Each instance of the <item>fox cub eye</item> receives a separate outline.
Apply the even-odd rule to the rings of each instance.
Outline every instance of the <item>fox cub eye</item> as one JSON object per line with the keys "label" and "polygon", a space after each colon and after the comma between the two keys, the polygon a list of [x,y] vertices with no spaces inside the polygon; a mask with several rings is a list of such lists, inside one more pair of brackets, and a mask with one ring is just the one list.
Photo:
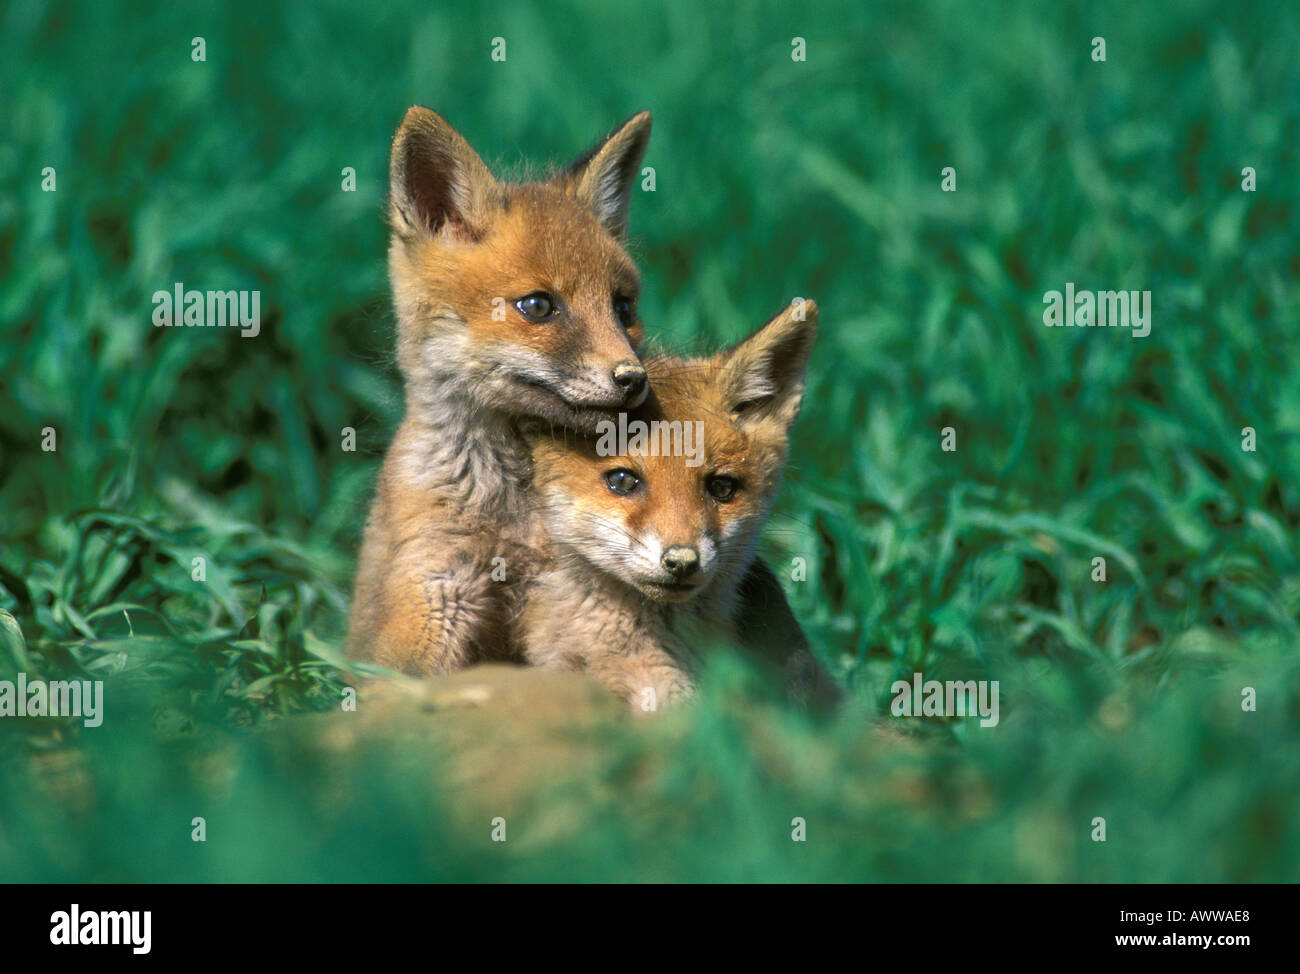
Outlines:
{"label": "fox cub eye", "polygon": [[633,304],[633,300],[627,297],[616,295],[613,304],[615,314],[621,325],[626,329],[630,328],[634,324],[635,316]]}
{"label": "fox cub eye", "polygon": [[545,321],[555,315],[557,311],[557,303],[551,295],[541,291],[531,293],[516,301],[515,305],[522,315],[530,321],[537,322]]}
{"label": "fox cub eye", "polygon": [[732,500],[738,487],[738,483],[734,478],[723,476],[710,477],[706,484],[707,492],[716,500],[724,502]]}
{"label": "fox cub eye", "polygon": [[609,488],[616,494],[627,495],[633,492],[642,483],[637,476],[629,470],[620,468],[607,473],[604,478]]}

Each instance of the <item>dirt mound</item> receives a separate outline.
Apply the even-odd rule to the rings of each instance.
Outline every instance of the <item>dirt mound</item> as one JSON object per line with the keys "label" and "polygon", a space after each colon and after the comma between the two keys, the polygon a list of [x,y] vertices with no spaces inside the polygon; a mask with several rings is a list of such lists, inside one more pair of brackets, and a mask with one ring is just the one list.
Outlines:
{"label": "dirt mound", "polygon": [[604,756],[601,740],[640,721],[628,708],[589,679],[578,674],[502,665],[480,665],[452,675],[427,678],[376,679],[360,684],[356,709],[293,720],[293,744],[354,760],[373,747],[389,753],[410,747],[434,756],[442,786],[449,786],[476,816],[482,809],[504,815],[556,781],[576,782],[591,778]]}

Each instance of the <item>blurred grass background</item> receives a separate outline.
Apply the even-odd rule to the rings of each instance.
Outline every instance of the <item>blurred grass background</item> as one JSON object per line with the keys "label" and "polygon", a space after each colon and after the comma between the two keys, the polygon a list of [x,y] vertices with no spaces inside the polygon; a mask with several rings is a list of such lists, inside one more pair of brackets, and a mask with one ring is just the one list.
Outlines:
{"label": "blurred grass background", "polygon": [[[15,880],[658,879],[1228,881],[1300,880],[1300,286],[1300,80],[1297,18],[1269,4],[1196,0],[1183,4],[740,3],[725,12],[690,3],[422,4],[197,3],[165,8],[8,0],[0,16],[0,677],[77,675],[107,681],[105,725],[0,720],[0,879]],[[637,192],[631,220],[648,331],[683,349],[736,340],[796,295],[817,298],[824,320],[785,489],[764,548],[778,568],[805,557],[809,577],[786,588],[819,653],[851,686],[860,710],[826,726],[787,713],[724,660],[692,713],[603,737],[573,832],[506,854],[436,811],[456,799],[437,783],[442,755],[395,745],[318,766],[275,730],[339,704],[338,652],[358,538],[376,467],[399,416],[382,219],[388,140],[410,103],[442,112],[500,172],[568,161],[637,108],[653,110],[656,192]],[[989,731],[962,721],[911,721],[897,742],[865,730],[887,708],[889,683],[913,673],[1001,680],[1002,724]],[[150,295],[173,286],[262,291],[262,334],[152,328]],[[1152,335],[1043,328],[1043,291],[1077,288],[1152,290]],[[187,823],[205,811],[223,827],[196,855]],[[791,817],[809,820],[809,842],[790,843]],[[957,193],[939,191],[942,167],[957,168]],[[1257,688],[1259,711],[1241,711],[1242,687]],[[957,429],[957,453],[938,449],[944,426]],[[1241,192],[1242,167],[1258,171],[1258,192]],[[1088,839],[1095,816],[1108,821],[1106,844]],[[192,37],[206,39],[207,63],[190,61]],[[346,426],[358,430],[358,453],[339,449]],[[57,192],[40,191],[43,167],[57,169]],[[1107,40],[1105,64],[1089,59],[1094,35]],[[806,38],[807,62],[791,61],[791,38]],[[1258,453],[1242,452],[1244,426],[1258,431]],[[57,452],[40,450],[44,426],[57,429]],[[356,168],[356,193],[340,191],[344,166]],[[1107,582],[1089,579],[1097,555],[1107,558]],[[207,559],[207,581],[191,581],[193,557]]]}

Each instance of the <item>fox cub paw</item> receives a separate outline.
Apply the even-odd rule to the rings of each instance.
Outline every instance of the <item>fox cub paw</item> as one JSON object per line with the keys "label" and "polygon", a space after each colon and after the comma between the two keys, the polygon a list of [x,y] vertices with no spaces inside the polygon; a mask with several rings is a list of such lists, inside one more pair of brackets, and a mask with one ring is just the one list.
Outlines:
{"label": "fox cub paw", "polygon": [[677,674],[670,678],[658,680],[644,685],[633,685],[628,687],[624,697],[636,713],[653,713],[682,704],[695,695],[696,689],[693,681],[684,674]]}

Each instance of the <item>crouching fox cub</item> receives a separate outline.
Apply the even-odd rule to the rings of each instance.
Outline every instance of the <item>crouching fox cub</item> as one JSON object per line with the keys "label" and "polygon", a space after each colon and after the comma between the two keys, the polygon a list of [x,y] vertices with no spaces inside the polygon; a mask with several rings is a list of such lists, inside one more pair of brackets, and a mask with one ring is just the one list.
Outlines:
{"label": "crouching fox cub", "polygon": [[641,436],[626,437],[621,455],[610,450],[611,436],[580,435],[537,425],[530,428],[536,503],[550,539],[551,561],[530,584],[517,630],[526,660],[536,665],[583,670],[624,699],[652,707],[690,695],[696,661],[689,634],[702,626],[743,645],[781,670],[791,694],[807,703],[831,703],[839,691],[808,650],[775,578],[756,561],[755,546],[779,485],[792,425],[799,413],[806,365],[816,332],[817,309],[810,301],[787,308],[746,341],[711,358],[689,360],[642,357],[650,379],[651,396],[621,427]]}

